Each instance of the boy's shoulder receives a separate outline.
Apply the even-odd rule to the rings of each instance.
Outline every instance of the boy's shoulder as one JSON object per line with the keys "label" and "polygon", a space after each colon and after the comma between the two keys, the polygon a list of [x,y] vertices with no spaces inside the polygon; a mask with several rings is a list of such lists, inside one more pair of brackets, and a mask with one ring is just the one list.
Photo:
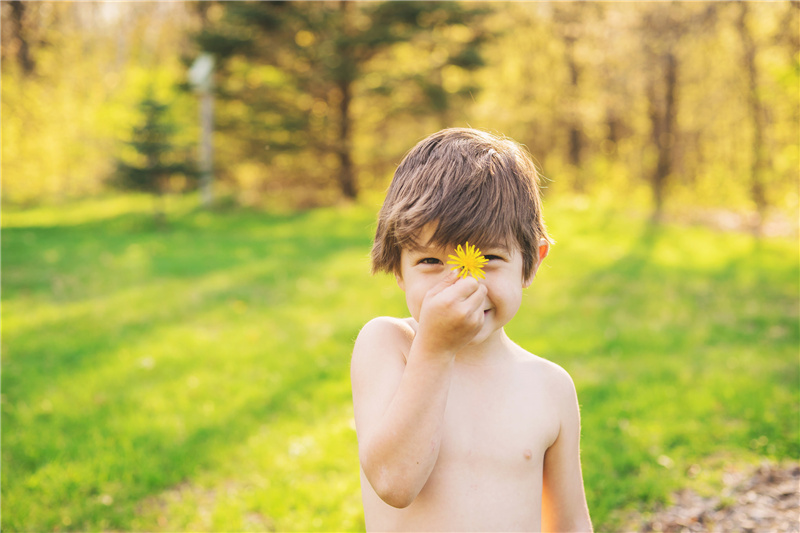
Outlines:
{"label": "boy's shoulder", "polygon": [[362,331],[367,330],[386,328],[398,328],[402,329],[409,328],[413,331],[413,326],[411,325],[412,319],[408,318],[399,318],[387,316],[380,316],[372,319],[363,326]]}
{"label": "boy's shoulder", "polygon": [[354,345],[351,361],[351,376],[355,403],[357,397],[378,397],[387,390],[395,390],[403,373],[415,332],[413,325],[409,320],[390,317],[379,317],[371,320],[361,328]]}
{"label": "boy's shoulder", "polygon": [[387,335],[391,337],[396,336],[410,340],[413,339],[416,329],[412,319],[407,318],[403,319],[387,316],[381,316],[372,319],[364,325],[359,333],[359,338],[363,336],[383,336]]}
{"label": "boy's shoulder", "polygon": [[566,394],[571,395],[575,394],[575,387],[571,376],[563,367],[549,360],[531,353],[518,345],[514,344],[515,358],[519,363],[521,372],[537,377],[537,380],[546,383],[549,389],[554,392],[558,391],[562,394]]}
{"label": "boy's shoulder", "polygon": [[413,340],[416,330],[415,326],[412,319],[403,319],[386,316],[382,316],[374,318],[365,324],[360,331],[356,340],[354,354],[358,352],[360,348],[379,347],[384,348],[397,348],[405,356]]}

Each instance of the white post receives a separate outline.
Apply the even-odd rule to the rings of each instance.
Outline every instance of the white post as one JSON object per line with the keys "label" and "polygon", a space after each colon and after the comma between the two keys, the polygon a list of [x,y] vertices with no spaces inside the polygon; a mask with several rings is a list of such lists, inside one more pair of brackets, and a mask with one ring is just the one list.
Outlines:
{"label": "white post", "polygon": [[212,55],[203,52],[197,59],[189,70],[189,79],[200,98],[200,123],[201,127],[199,147],[199,159],[201,175],[200,180],[201,197],[203,206],[208,207],[213,203],[213,139],[214,117],[214,102],[212,90],[213,84],[212,71],[213,73],[214,60]]}
{"label": "white post", "polygon": [[201,94],[201,107],[200,111],[201,127],[200,158],[200,167],[201,171],[200,186],[201,190],[202,204],[206,207],[210,206],[213,202],[213,130],[214,122],[213,117],[214,103],[213,96],[210,90],[204,90]]}

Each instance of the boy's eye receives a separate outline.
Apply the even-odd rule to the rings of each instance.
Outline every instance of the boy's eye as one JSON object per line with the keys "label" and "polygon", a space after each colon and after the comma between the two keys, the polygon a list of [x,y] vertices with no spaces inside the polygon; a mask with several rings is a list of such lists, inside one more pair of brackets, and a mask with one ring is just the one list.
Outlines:
{"label": "boy's eye", "polygon": [[427,257],[429,258],[424,258],[419,261],[419,264],[440,264],[441,262],[439,259],[431,257]]}
{"label": "boy's eye", "polygon": [[504,260],[504,258],[500,256],[496,255],[485,255],[484,257],[488,260]]}

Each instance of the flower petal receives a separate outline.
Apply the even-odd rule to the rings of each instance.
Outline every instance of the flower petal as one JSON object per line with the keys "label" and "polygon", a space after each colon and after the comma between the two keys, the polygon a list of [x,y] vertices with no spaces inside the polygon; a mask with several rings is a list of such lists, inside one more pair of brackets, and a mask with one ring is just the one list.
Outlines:
{"label": "flower petal", "polygon": [[454,270],[460,268],[459,277],[464,277],[471,275],[476,278],[485,279],[485,275],[483,271],[483,265],[489,261],[481,253],[479,249],[474,245],[470,245],[468,241],[463,246],[459,244],[456,249],[456,255],[448,255],[449,260],[446,264],[455,265]]}

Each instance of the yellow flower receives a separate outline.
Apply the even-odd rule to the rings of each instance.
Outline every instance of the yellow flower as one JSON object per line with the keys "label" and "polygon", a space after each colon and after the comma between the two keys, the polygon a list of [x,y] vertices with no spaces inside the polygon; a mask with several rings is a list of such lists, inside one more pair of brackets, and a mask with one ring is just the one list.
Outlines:
{"label": "yellow flower", "polygon": [[447,261],[447,264],[457,265],[452,270],[462,269],[458,276],[466,278],[468,274],[476,278],[485,278],[483,270],[484,264],[488,261],[475,246],[470,246],[467,241],[465,244],[466,252],[459,244],[456,250],[456,256],[452,255],[447,256],[453,261]]}

